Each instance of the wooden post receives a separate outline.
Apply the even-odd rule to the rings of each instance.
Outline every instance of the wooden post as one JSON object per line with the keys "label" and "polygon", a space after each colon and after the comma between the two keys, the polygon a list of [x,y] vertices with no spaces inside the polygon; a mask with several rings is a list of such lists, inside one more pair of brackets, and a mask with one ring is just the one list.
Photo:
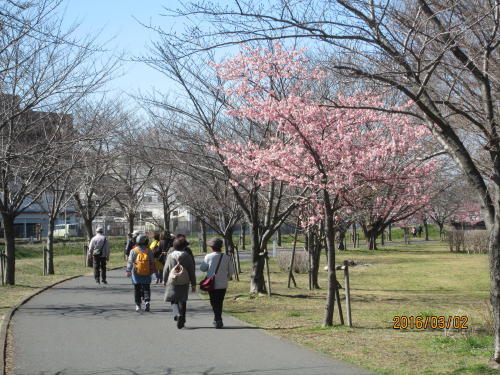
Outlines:
{"label": "wooden post", "polygon": [[0,261],[1,285],[4,286],[5,284],[5,263],[6,265],[5,258],[5,249],[1,249],[3,250],[0,250]]}
{"label": "wooden post", "polygon": [[294,239],[290,264],[289,268],[288,287],[289,289],[290,287],[292,279],[293,280],[294,286],[297,287],[297,286],[293,273],[294,260],[295,256],[296,248],[298,233],[299,219],[297,219],[297,222],[294,233]]}
{"label": "wooden post", "polygon": [[335,297],[337,301],[337,305],[339,314],[340,322],[341,325],[344,325],[344,319],[341,305],[339,289],[340,286],[337,280],[337,285],[335,289]]}
{"label": "wooden post", "polygon": [[87,267],[92,267],[93,265],[93,259],[92,257],[88,257],[88,245],[83,245],[84,264]]}
{"label": "wooden post", "polygon": [[349,273],[348,263],[345,259],[344,262],[344,285],[345,289],[346,307],[347,318],[348,326],[352,328],[352,320],[351,309],[350,294]]}
{"label": "wooden post", "polygon": [[47,262],[46,253],[46,249],[47,248],[43,247],[42,254],[42,275],[47,275]]}
{"label": "wooden post", "polygon": [[267,280],[267,291],[269,298],[271,295],[271,287],[270,274],[269,267],[267,250],[265,250],[265,255],[264,253],[265,259],[266,268]]}
{"label": "wooden post", "polygon": [[237,267],[236,271],[238,274],[238,276],[241,272],[241,267],[240,262],[239,251],[238,247],[235,247],[235,254],[236,258],[235,259]]}
{"label": "wooden post", "polygon": [[234,252],[233,252],[231,253],[230,254],[231,261],[233,264],[234,274],[237,282],[238,281],[239,281],[238,267],[236,263],[236,258],[235,260]]}

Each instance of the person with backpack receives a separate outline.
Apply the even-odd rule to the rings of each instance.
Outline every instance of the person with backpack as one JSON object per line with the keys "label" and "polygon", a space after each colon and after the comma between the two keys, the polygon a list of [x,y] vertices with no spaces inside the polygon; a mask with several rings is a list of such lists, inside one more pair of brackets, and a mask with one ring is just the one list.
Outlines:
{"label": "person with backpack", "polygon": [[96,227],[96,235],[90,240],[88,248],[88,256],[92,256],[93,260],[93,268],[95,280],[97,284],[100,284],[100,280],[102,279],[103,284],[107,284],[106,277],[106,264],[109,259],[110,250],[109,245],[107,239],[103,234],[103,227]]}
{"label": "person with backpack", "polygon": [[155,269],[153,253],[147,246],[147,236],[144,234],[139,234],[136,238],[136,245],[130,252],[127,263],[126,272],[127,277],[131,277],[134,288],[134,298],[137,312],[142,312],[142,301],[144,301],[145,305],[144,311],[150,311],[150,286],[152,277],[151,276]]}
{"label": "person with backpack", "polygon": [[215,328],[219,329],[223,328],[222,313],[224,299],[228,285],[228,280],[231,278],[234,271],[233,265],[229,256],[221,252],[223,241],[219,238],[212,238],[206,243],[212,249],[212,253],[205,255],[204,261],[200,264],[200,270],[207,273],[207,278],[215,277],[213,285],[213,290],[208,291],[212,308],[214,313],[214,319],[213,324]]}
{"label": "person with backpack", "polygon": [[183,328],[186,321],[186,312],[189,289],[189,284],[191,284],[191,291],[196,292],[196,287],[195,264],[192,256],[185,250],[187,246],[184,238],[178,238],[173,241],[173,251],[169,253],[164,267],[163,276],[163,282],[166,287],[165,292],[164,300],[171,303],[175,321],[177,322],[177,328]]}

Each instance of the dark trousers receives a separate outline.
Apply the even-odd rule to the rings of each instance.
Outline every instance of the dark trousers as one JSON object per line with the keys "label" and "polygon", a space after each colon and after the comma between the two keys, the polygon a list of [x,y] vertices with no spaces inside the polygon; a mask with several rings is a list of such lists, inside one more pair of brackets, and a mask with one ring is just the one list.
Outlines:
{"label": "dark trousers", "polygon": [[216,289],[208,292],[210,297],[210,301],[214,314],[214,320],[217,321],[222,321],[222,316],[223,303],[226,292],[226,289]]}
{"label": "dark trousers", "polygon": [[94,255],[93,258],[93,266],[94,276],[97,282],[98,281],[99,281],[102,276],[102,281],[106,281],[106,264],[107,260],[106,257],[102,257],[98,255]]}
{"label": "dark trousers", "polygon": [[182,302],[171,302],[172,308],[174,315],[179,316],[185,317],[186,313],[187,303],[186,301]]}
{"label": "dark trousers", "polygon": [[134,284],[134,296],[136,305],[141,305],[142,300],[143,298],[144,302],[149,302],[150,300],[150,284]]}

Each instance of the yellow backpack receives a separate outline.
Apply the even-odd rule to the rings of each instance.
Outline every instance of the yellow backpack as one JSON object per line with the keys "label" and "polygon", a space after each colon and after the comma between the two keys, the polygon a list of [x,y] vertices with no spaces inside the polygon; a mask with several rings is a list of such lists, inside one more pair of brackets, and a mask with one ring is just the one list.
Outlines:
{"label": "yellow backpack", "polygon": [[134,248],[134,249],[137,255],[134,264],[135,273],[139,275],[146,276],[151,275],[153,271],[150,266],[151,262],[149,258],[150,256],[150,252],[148,248],[147,248],[143,251],[138,247]]}

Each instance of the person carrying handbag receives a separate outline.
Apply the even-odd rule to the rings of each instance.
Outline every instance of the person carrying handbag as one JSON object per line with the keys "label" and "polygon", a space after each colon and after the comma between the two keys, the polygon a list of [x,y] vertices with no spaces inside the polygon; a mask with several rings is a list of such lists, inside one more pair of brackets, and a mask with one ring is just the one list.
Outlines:
{"label": "person carrying handbag", "polygon": [[163,282],[166,287],[165,292],[164,300],[171,303],[175,321],[177,321],[177,328],[182,329],[186,321],[186,312],[189,289],[189,284],[191,284],[191,291],[196,292],[196,286],[195,265],[192,256],[185,251],[186,246],[186,240],[182,238],[178,238],[173,241],[173,251],[170,252],[166,260],[163,272]]}
{"label": "person carrying handbag", "polygon": [[231,277],[234,271],[232,263],[229,256],[221,253],[223,242],[220,238],[211,238],[207,244],[212,249],[212,253],[206,255],[200,266],[200,270],[207,273],[207,278],[215,277],[213,289],[208,291],[212,308],[214,313],[214,320],[213,324],[215,328],[223,328],[222,313],[224,299],[228,285],[228,281]]}

